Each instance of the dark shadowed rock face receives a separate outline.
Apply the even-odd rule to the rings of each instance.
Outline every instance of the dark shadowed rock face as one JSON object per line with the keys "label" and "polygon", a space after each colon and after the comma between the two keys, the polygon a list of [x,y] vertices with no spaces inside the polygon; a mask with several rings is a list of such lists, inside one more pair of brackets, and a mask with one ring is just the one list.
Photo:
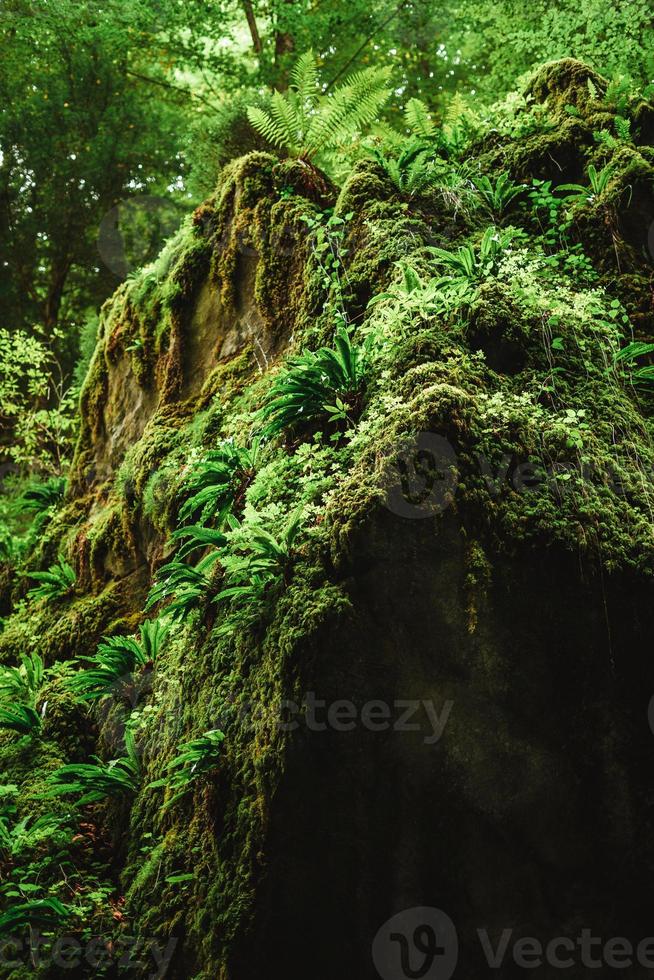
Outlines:
{"label": "dark shadowed rock face", "polygon": [[[641,615],[651,600],[651,586],[620,575],[605,581],[584,571],[566,554],[529,549],[495,565],[474,635],[468,631],[465,537],[454,516],[438,525],[383,516],[369,529],[347,583],[356,613],[337,630],[321,637],[307,654],[301,685],[329,706],[344,698],[357,707],[356,725],[345,707],[330,726],[326,707],[315,708],[313,720],[300,723],[290,742],[285,770],[271,808],[266,881],[258,897],[255,924],[233,957],[233,976],[254,978],[275,962],[284,977],[378,976],[371,954],[373,939],[386,920],[405,909],[424,906],[445,910],[455,923],[460,945],[458,975],[490,975],[477,930],[487,930],[494,948],[505,929],[513,930],[511,941],[534,936],[544,944],[559,936],[577,938],[586,927],[605,939],[625,935],[637,943],[652,932],[645,896],[651,895],[652,834],[647,810],[654,741],[648,722],[648,701],[653,688],[652,628]],[[360,709],[374,700],[383,706],[367,720],[383,730],[365,728]],[[503,968],[492,975],[521,976],[509,949]],[[414,731],[397,731],[409,706]]]}

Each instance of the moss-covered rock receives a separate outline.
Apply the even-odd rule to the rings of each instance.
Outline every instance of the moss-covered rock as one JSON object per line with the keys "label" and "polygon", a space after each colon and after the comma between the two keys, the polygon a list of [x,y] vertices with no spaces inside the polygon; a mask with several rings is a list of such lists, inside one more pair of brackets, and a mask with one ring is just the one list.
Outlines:
{"label": "moss-covered rock", "polygon": [[[272,971],[290,977],[371,976],[370,944],[382,923],[402,907],[436,904],[458,919],[462,966],[473,976],[483,971],[475,929],[511,927],[517,921],[546,940],[588,922],[615,935],[614,898],[641,925],[637,895],[651,865],[651,833],[643,815],[653,752],[645,705],[654,677],[647,651],[653,562],[651,396],[617,357],[632,326],[642,338],[651,335],[647,233],[638,222],[652,210],[652,150],[642,142],[649,118],[643,103],[617,105],[606,80],[571,59],[545,66],[531,81],[519,115],[543,107],[528,124],[482,133],[448,186],[406,199],[372,161],[358,162],[340,192],[310,166],[255,152],[226,166],[214,196],[198,209],[154,264],[121,287],[104,309],[98,345],[81,397],[82,427],[67,498],[31,556],[33,571],[63,552],[74,564],[78,578],[73,596],[38,605],[17,595],[0,637],[0,660],[14,664],[21,652],[38,651],[56,671],[40,697],[46,705],[41,742],[0,745],[10,779],[20,786],[19,807],[43,805],[43,783],[56,766],[95,751],[107,760],[122,756],[129,726],[142,769],[137,793],[95,807],[92,824],[110,841],[102,855],[128,930],[160,941],[178,939],[168,976],[238,980]],[[285,555],[282,572],[248,605],[235,595],[215,601],[224,573],[218,561],[128,699],[120,685],[88,713],[74,702],[62,678],[107,635],[135,633],[162,563],[176,557],[179,512],[200,461],[225,444],[258,451],[232,502],[241,538],[262,528],[280,548],[292,514],[302,513],[301,533]],[[294,430],[292,437],[257,443],[256,415],[287,355],[333,342],[335,322],[345,322],[369,361],[360,417]],[[442,254],[466,247],[477,261],[490,219],[469,176],[503,173],[530,184],[505,216],[497,250],[473,275],[454,277]],[[180,797],[159,785],[181,744],[217,727],[225,733],[218,762]],[[552,183],[539,200],[555,201],[555,186],[572,181],[588,186],[593,167],[612,169],[604,191],[550,206],[564,230],[548,228],[529,193],[532,177]],[[419,705],[423,728],[405,731],[362,725],[360,710],[370,702]],[[314,699],[356,706],[354,729],[309,724]],[[211,552],[202,542],[183,561],[194,565]],[[147,616],[167,615],[166,599]]]}

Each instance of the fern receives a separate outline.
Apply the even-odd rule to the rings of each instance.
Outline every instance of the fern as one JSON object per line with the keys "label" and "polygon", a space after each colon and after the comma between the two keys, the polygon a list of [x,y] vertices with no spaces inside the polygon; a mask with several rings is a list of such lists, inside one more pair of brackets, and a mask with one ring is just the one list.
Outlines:
{"label": "fern", "polygon": [[37,734],[41,728],[41,716],[32,706],[21,704],[10,706],[0,706],[0,729],[9,730],[24,736],[31,736]]}
{"label": "fern", "polygon": [[200,737],[178,745],[178,754],[165,766],[166,776],[149,784],[149,788],[165,788],[173,791],[173,797],[164,805],[165,810],[185,795],[192,787],[193,782],[199,778],[207,775],[217,767],[221,756],[221,745],[225,737],[222,731],[214,729],[206,732]]}
{"label": "fern", "polygon": [[406,124],[413,135],[422,139],[430,140],[438,137],[438,130],[436,124],[432,119],[425,103],[421,100],[417,98],[412,98],[407,101],[404,113]]}
{"label": "fern", "polygon": [[53,476],[42,482],[33,482],[28,485],[16,502],[17,508],[20,512],[28,512],[39,516],[47,512],[61,501],[66,491],[66,481],[64,477]]}
{"label": "fern", "polygon": [[574,203],[579,201],[590,203],[600,199],[606,191],[613,176],[613,168],[609,163],[599,172],[592,163],[588,168],[589,186],[571,183],[563,184],[556,186],[556,192],[567,192],[565,201]]}
{"label": "fern", "polygon": [[224,569],[224,586],[213,601],[233,600],[236,606],[253,605],[259,601],[270,584],[281,577],[288,578],[294,555],[294,546],[302,527],[303,510],[299,508],[291,517],[281,536],[277,537],[261,522],[254,519],[240,523],[234,518],[230,519],[232,528],[228,541],[228,547],[221,553],[221,562]]}
{"label": "fern", "polygon": [[122,693],[132,702],[133,687],[136,681],[135,673],[144,671],[155,663],[168,637],[170,630],[170,623],[161,618],[147,621],[140,626],[140,640],[132,637],[114,636],[106,638],[99,644],[96,655],[85,660],[90,666],[80,671],[67,681],[67,687],[82,700],[91,701],[113,694]]}
{"label": "fern", "polygon": [[76,575],[74,569],[63,558],[59,557],[58,561],[46,571],[27,572],[28,577],[40,583],[28,591],[27,598],[35,601],[42,600],[46,602],[50,602],[68,595],[73,591],[76,583]]}
{"label": "fern", "polygon": [[359,132],[374,121],[391,94],[388,88],[389,70],[384,68],[369,68],[349,76],[342,85],[329,94],[321,94],[316,61],[312,51],[308,51],[299,58],[291,74],[291,84],[287,93],[273,92],[269,110],[253,106],[248,107],[247,114],[251,125],[268,141],[305,161],[309,161],[319,153],[336,149],[341,145],[352,141]]}
{"label": "fern", "polygon": [[73,795],[78,797],[79,806],[101,801],[108,797],[113,798],[132,794],[138,790],[141,771],[133,737],[127,730],[124,737],[128,756],[106,763],[95,757],[95,763],[76,763],[65,765],[54,772],[49,780],[49,787],[43,794],[45,798]]}
{"label": "fern", "polygon": [[159,603],[172,599],[166,607],[166,613],[171,619],[183,621],[207,596],[212,587],[211,573],[220,556],[217,550],[203,557],[194,568],[176,559],[168,563],[159,570],[157,580],[149,593],[145,608],[148,610]]}
{"label": "fern", "polygon": [[220,512],[239,502],[239,498],[255,473],[260,451],[260,440],[254,439],[249,447],[239,447],[226,440],[218,449],[209,452],[193,469],[183,486],[183,492],[186,498],[179,512],[180,521],[196,518],[203,524]]}
{"label": "fern", "polygon": [[370,368],[366,350],[354,345],[347,330],[342,327],[336,334],[334,348],[323,347],[314,352],[307,350],[289,360],[286,367],[275,380],[257,417],[265,437],[272,438],[285,431],[293,430],[312,422],[320,421],[353,424],[360,412],[366,377]]}
{"label": "fern", "polygon": [[14,905],[0,916],[0,935],[13,937],[29,929],[37,927],[43,930],[52,931],[61,930],[73,913],[72,908],[63,904],[59,899],[52,898],[37,899]]}
{"label": "fern", "polygon": [[645,385],[650,386],[654,384],[654,365],[650,364],[635,366],[637,361],[642,357],[650,357],[654,352],[654,344],[645,342],[631,342],[618,352],[614,360],[616,364],[627,367],[629,371],[629,379],[633,384],[641,386]]}
{"label": "fern", "polygon": [[514,185],[507,171],[498,176],[493,183],[486,175],[471,179],[483,207],[494,219],[499,220],[503,217],[511,205],[525,190],[525,185]]}
{"label": "fern", "polygon": [[399,191],[403,193],[412,194],[422,191],[434,184],[443,171],[445,162],[434,156],[433,151],[425,147],[417,138],[405,142],[396,156],[390,156],[380,148],[376,147],[371,148],[369,152],[384,172],[393,182]]}
{"label": "fern", "polygon": [[0,667],[0,700],[10,699],[19,701],[34,706],[37,694],[44,681],[45,670],[42,658],[36,653],[20,655],[20,667]]}
{"label": "fern", "polygon": [[70,833],[68,829],[64,827],[62,818],[51,814],[45,814],[35,817],[29,814],[10,826],[9,817],[5,815],[0,816],[0,849],[10,858],[14,858],[51,840],[56,836],[66,838]]}

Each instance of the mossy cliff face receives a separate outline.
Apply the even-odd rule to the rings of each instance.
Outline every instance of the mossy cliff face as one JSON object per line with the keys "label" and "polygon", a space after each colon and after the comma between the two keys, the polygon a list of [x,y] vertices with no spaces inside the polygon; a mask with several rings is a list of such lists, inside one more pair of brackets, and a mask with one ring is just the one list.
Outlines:
{"label": "mossy cliff face", "polygon": [[[478,249],[489,217],[458,189],[403,197],[373,163],[360,163],[339,193],[306,166],[255,153],[228,166],[215,196],[198,210],[153,266],[121,287],[103,311],[102,332],[82,395],[82,428],[67,499],[44,533],[29,567],[45,567],[62,550],[77,570],[76,594],[47,606],[24,602],[19,584],[0,642],[4,662],[31,648],[58,665],[92,654],[102,634],[135,631],[158,566],[172,554],[185,478],[221,438],[247,445],[255,412],[287,353],[332,340],[336,306],[360,342],[372,337],[373,361],[361,418],[338,440],[315,434],[268,443],[241,496],[279,530],[300,507],[305,519],[292,567],[247,622],[231,622],[223,608],[208,600],[174,628],[131,718],[143,770],[140,790],[127,802],[94,805],[85,817],[106,840],[106,875],[121,898],[119,931],[176,944],[166,974],[173,978],[377,977],[371,953],[375,933],[393,914],[414,906],[437,906],[453,918],[459,937],[459,976],[485,975],[477,929],[487,929],[495,945],[504,928],[546,942],[588,929],[605,938],[647,936],[652,860],[649,800],[654,746],[646,712],[654,687],[651,615],[653,561],[651,403],[615,365],[627,312],[639,339],[652,339],[651,260],[644,248],[654,204],[650,106],[621,106],[634,140],[594,143],[593,131],[615,127],[605,81],[574,61],[546,66],[531,84],[529,100],[509,135],[489,132],[466,160],[471,172],[586,183],[589,164],[613,166],[608,192],[575,207],[567,234],[584,255],[572,264],[546,247],[541,214],[524,199],[511,216],[513,238],[464,304],[419,311],[401,291],[401,264],[427,279],[441,274],[430,247]],[[90,717],[57,689],[42,738],[19,748],[7,737],[0,750],[23,809],[39,799],[38,788],[61,761],[121,756],[126,706],[107,700]],[[220,765],[183,798],[162,810],[162,790],[149,788],[181,743],[217,726],[226,733]],[[329,203],[343,221],[334,246],[344,258],[339,282],[327,276],[306,225]],[[519,976],[509,954],[497,977]],[[368,308],[369,299],[384,290],[390,298]]]}

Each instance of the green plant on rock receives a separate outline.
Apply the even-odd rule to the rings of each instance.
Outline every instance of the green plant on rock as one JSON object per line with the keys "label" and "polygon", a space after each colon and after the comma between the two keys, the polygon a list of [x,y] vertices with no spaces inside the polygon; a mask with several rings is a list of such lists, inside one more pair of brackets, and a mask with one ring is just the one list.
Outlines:
{"label": "green plant on rock", "polygon": [[501,220],[508,211],[510,207],[525,190],[525,185],[516,184],[512,181],[508,172],[503,172],[494,181],[485,175],[471,179],[482,208],[486,211],[496,220]]}
{"label": "green plant on rock", "polygon": [[300,507],[292,516],[281,534],[277,535],[263,523],[258,514],[247,514],[247,519],[240,524],[235,518],[231,518],[231,532],[228,538],[228,545],[221,554],[221,561],[224,571],[224,586],[215,598],[216,603],[231,599],[238,605],[249,605],[258,603],[270,583],[280,578],[288,579],[294,556],[295,543],[302,528],[303,511]]}
{"label": "green plant on rock", "polygon": [[402,277],[390,286],[387,291],[377,294],[370,300],[368,308],[379,307],[378,313],[374,321],[370,325],[373,335],[390,340],[405,332],[418,322],[427,320],[444,312],[447,308],[446,295],[442,288],[442,280],[436,276],[426,279],[408,262],[404,260],[396,263]]}
{"label": "green plant on rock", "polygon": [[219,764],[222,752],[221,747],[225,737],[222,731],[213,728],[197,738],[178,745],[178,754],[165,766],[166,776],[149,784],[149,788],[165,788],[172,791],[173,795],[165,804],[164,809],[170,807],[188,792],[196,780],[211,773]]}
{"label": "green plant on rock", "polygon": [[226,440],[218,448],[207,453],[193,468],[190,474],[184,482],[182,491],[185,499],[179,511],[179,517],[181,521],[197,518],[201,525],[227,508],[238,507],[242,502],[243,493],[255,475],[260,453],[261,441],[255,437],[249,447],[240,447]]}
{"label": "green plant on rock", "polygon": [[43,684],[45,671],[42,658],[36,653],[20,655],[20,666],[0,667],[0,729],[10,730],[22,736],[36,735],[41,729],[43,709],[37,712],[36,705],[38,693]]}
{"label": "green plant on rock", "polygon": [[72,795],[78,797],[77,802],[80,806],[101,801],[108,797],[114,798],[132,794],[138,790],[141,774],[141,768],[132,733],[128,729],[125,733],[126,756],[106,763],[96,757],[94,763],[75,763],[62,766],[51,775],[48,786],[42,795],[47,798]]}
{"label": "green plant on rock", "polygon": [[592,203],[601,199],[607,190],[613,176],[613,168],[609,163],[600,171],[591,163],[588,168],[589,186],[573,183],[561,184],[556,187],[557,192],[566,192],[565,203]]}
{"label": "green plant on rock", "polygon": [[139,675],[153,666],[165,645],[169,635],[171,626],[169,622],[163,618],[145,621],[140,627],[140,638],[117,636],[104,638],[98,646],[96,655],[85,659],[90,666],[80,671],[69,678],[66,686],[82,701],[92,701],[110,695],[124,694],[130,698]]}
{"label": "green plant on rock", "polygon": [[62,476],[52,476],[42,482],[31,481],[22,492],[16,503],[18,511],[34,514],[38,518],[61,502],[65,494],[67,483],[66,478]]}
{"label": "green plant on rock", "polygon": [[380,110],[391,95],[388,85],[390,73],[387,68],[368,68],[349,76],[342,85],[325,95],[321,90],[316,60],[312,51],[308,51],[299,58],[291,73],[291,83],[287,93],[273,92],[268,110],[253,105],[247,108],[248,119],[257,132],[274,145],[284,149],[291,155],[307,162],[321,154],[335,150],[352,140],[356,134],[376,119]]}
{"label": "green plant on rock", "polygon": [[347,287],[344,260],[348,253],[345,243],[345,225],[353,218],[353,211],[342,216],[333,214],[332,208],[301,216],[309,231],[313,258],[316,262],[320,271],[321,285],[325,295],[323,310],[336,322],[347,328],[348,322],[346,303],[346,291]]}
{"label": "green plant on rock", "polygon": [[640,358],[647,357],[651,358],[654,353],[654,344],[646,342],[631,342],[617,353],[614,360],[615,364],[627,369],[627,378],[634,385],[651,387],[654,383],[654,365],[650,363],[643,364],[636,366]]}
{"label": "green plant on rock", "polygon": [[49,931],[61,931],[73,914],[73,909],[54,897],[53,898],[35,899],[14,905],[0,916],[0,935],[13,937],[22,934],[25,930],[36,928]]}
{"label": "green plant on rock", "polygon": [[0,702],[10,699],[33,705],[35,704],[36,696],[44,681],[45,669],[43,661],[39,654],[35,653],[27,654],[22,653],[20,657],[20,667],[0,666]]}
{"label": "green plant on rock", "polygon": [[405,122],[410,131],[415,138],[423,141],[423,145],[427,142],[438,141],[440,137],[440,131],[435,121],[432,117],[426,104],[420,99],[413,97],[408,100],[404,112],[404,116]]}
{"label": "green plant on rock", "polygon": [[[210,528],[203,525],[190,525],[177,529],[171,536],[171,540],[178,542],[184,542],[176,556],[176,561],[181,562],[196,550],[222,546],[225,542],[225,536],[223,530],[216,528]],[[220,513],[219,525],[221,529],[224,524],[229,513],[229,507]]]}
{"label": "green plant on rock", "polygon": [[26,852],[39,847],[62,833],[63,818],[52,814],[45,814],[35,817],[29,814],[17,821],[13,821],[7,812],[0,814],[0,849],[8,860],[18,858]]}
{"label": "green plant on rock", "polygon": [[146,611],[158,604],[171,599],[166,608],[166,615],[173,620],[184,621],[193,609],[197,608],[206,598],[212,587],[211,574],[221,554],[215,549],[200,560],[195,566],[191,566],[175,558],[159,569],[157,579],[150,592],[145,606]]}
{"label": "green plant on rock", "polygon": [[382,147],[374,146],[370,148],[369,153],[400,193],[410,196],[423,191],[434,185],[443,174],[446,167],[445,161],[435,156],[433,150],[425,146],[422,140],[414,138],[405,142],[394,155]]}
{"label": "green plant on rock", "polygon": [[290,359],[273,383],[263,406],[257,415],[264,437],[273,438],[284,432],[293,432],[310,424],[334,422],[338,425],[354,425],[361,411],[366,379],[371,365],[365,347],[355,346],[347,329],[338,329],[333,348],[323,347],[316,351],[306,350],[301,354]]}
{"label": "green plant on rock", "polygon": [[567,246],[567,235],[571,225],[571,220],[563,214],[565,207],[564,200],[555,194],[551,180],[541,180],[534,178],[532,182],[532,187],[528,195],[534,216],[542,234],[543,245],[548,250],[559,249]]}
{"label": "green plant on rock", "polygon": [[34,708],[28,705],[20,704],[11,706],[0,706],[0,729],[8,730],[23,736],[32,736],[38,733],[41,728],[41,714],[37,712]]}
{"label": "green plant on rock", "polygon": [[72,566],[60,556],[57,562],[46,571],[26,572],[28,577],[33,579],[40,584],[29,590],[27,594],[28,599],[36,601],[42,600],[48,603],[71,594],[76,584],[76,574]]}
{"label": "green plant on rock", "polygon": [[506,232],[501,232],[491,225],[485,232],[477,249],[472,245],[466,244],[454,252],[431,246],[426,249],[432,255],[457,278],[464,279],[471,283],[477,282],[485,278],[495,270],[498,260],[509,246],[512,236]]}

